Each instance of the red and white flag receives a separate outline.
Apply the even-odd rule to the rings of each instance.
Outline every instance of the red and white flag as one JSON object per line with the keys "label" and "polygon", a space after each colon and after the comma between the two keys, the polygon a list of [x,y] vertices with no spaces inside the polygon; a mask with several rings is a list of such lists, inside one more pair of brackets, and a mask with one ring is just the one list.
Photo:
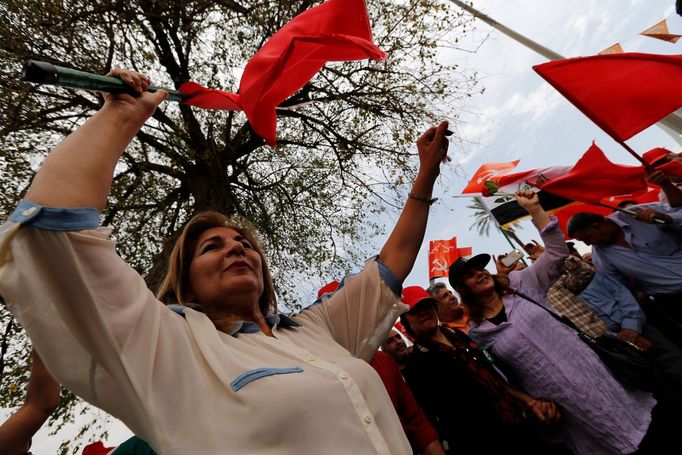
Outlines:
{"label": "red and white flag", "polygon": [[516,167],[521,160],[516,160],[509,162],[496,162],[483,164],[477,171],[466,187],[462,190],[462,194],[473,193],[481,193],[484,183],[489,180],[492,180],[508,173]]}

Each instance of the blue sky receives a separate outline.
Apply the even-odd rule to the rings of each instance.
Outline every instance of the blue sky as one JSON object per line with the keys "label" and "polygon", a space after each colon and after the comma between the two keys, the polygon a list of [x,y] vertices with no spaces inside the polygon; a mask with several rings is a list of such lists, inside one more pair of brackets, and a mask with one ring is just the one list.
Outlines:
{"label": "blue sky", "polygon": [[[454,59],[467,70],[478,71],[486,93],[474,96],[461,114],[463,123],[455,129],[462,141],[453,141],[450,148],[453,162],[444,167],[434,195],[441,199],[433,208],[425,240],[413,271],[406,281],[405,285],[426,285],[428,281],[427,249],[429,240],[458,236],[460,246],[473,246],[474,254],[484,252],[499,254],[510,251],[510,247],[501,236],[493,233],[489,238],[482,238],[468,228],[472,224],[471,211],[465,208],[469,200],[455,198],[481,163],[521,159],[518,170],[549,166],[574,164],[594,139],[612,161],[628,164],[635,164],[630,156],[532,71],[531,67],[547,60],[479,21],[474,32],[457,46],[472,50],[478,48],[476,53],[448,51],[444,57]],[[682,42],[677,45],[637,36],[640,32],[674,12],[674,0],[475,0],[474,6],[509,27],[568,57],[594,54],[620,41],[626,50],[666,54],[680,53]],[[628,142],[634,149],[643,152],[660,145],[679,152],[680,146],[659,128],[653,126]],[[59,443],[77,431],[73,425],[56,436],[50,436],[45,428],[35,436],[33,451],[37,454],[55,454]],[[130,433],[121,423],[111,423],[107,445],[115,445],[129,437]],[[539,237],[527,221],[518,235],[525,241]],[[8,414],[6,410],[0,414],[0,420]],[[378,249],[384,239],[377,238]]]}

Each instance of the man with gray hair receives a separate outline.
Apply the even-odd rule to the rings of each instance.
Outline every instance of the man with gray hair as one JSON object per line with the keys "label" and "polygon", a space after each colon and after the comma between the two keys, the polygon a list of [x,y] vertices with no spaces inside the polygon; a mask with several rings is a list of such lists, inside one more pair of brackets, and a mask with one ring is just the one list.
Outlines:
{"label": "man with gray hair", "polygon": [[442,282],[435,282],[428,287],[427,292],[437,301],[437,309],[439,321],[441,325],[451,329],[458,329],[466,332],[468,328],[468,315],[464,306],[459,301],[453,292],[447,288],[446,284]]}

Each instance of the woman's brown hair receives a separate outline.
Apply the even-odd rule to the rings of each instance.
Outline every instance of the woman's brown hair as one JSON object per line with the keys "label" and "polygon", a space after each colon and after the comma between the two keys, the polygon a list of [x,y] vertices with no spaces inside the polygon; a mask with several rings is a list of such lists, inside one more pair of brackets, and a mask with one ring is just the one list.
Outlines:
{"label": "woman's brown hair", "polygon": [[230,218],[218,212],[212,211],[206,211],[196,215],[188,222],[174,246],[170,256],[166,275],[157,292],[157,298],[167,304],[176,304],[186,306],[203,311],[203,307],[195,302],[187,302],[185,298],[189,290],[189,268],[193,258],[197,240],[202,233],[208,229],[219,227],[225,227],[235,230],[247,240],[261,257],[262,273],[264,284],[264,289],[259,299],[259,307],[263,316],[267,316],[276,312],[276,298],[271,274],[254,226],[246,219],[234,217]]}
{"label": "woman's brown hair", "polygon": [[[469,313],[469,319],[477,323],[483,322],[483,309],[481,305],[479,305],[477,298],[465,284],[462,278],[455,288],[455,290],[459,293],[461,302],[467,309]],[[501,275],[492,275],[495,291],[501,296],[512,293],[514,292],[509,286],[509,278],[503,274]]]}

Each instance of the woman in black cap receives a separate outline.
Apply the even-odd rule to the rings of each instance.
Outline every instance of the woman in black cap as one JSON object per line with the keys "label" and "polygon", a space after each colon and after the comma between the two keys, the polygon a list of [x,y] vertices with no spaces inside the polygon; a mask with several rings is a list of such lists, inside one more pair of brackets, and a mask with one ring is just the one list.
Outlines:
{"label": "woman in black cap", "polygon": [[498,269],[508,272],[508,276],[494,276],[484,268],[491,259],[490,255],[480,254],[466,261],[460,259],[451,266],[449,272],[450,283],[459,293],[470,314],[469,336],[514,370],[523,388],[531,395],[552,400],[560,406],[564,422],[561,435],[577,454],[601,454],[632,453],[638,449],[646,435],[652,418],[651,412],[656,402],[650,394],[641,391],[627,390],[615,379],[592,349],[580,340],[574,331],[557,321],[539,305],[547,307],[546,292],[560,275],[561,267],[569,252],[556,218],[550,216],[541,208],[537,195],[531,191],[522,191],[516,194],[518,204],[529,212],[545,244],[545,251],[531,266],[521,271],[512,271],[498,262]]}

